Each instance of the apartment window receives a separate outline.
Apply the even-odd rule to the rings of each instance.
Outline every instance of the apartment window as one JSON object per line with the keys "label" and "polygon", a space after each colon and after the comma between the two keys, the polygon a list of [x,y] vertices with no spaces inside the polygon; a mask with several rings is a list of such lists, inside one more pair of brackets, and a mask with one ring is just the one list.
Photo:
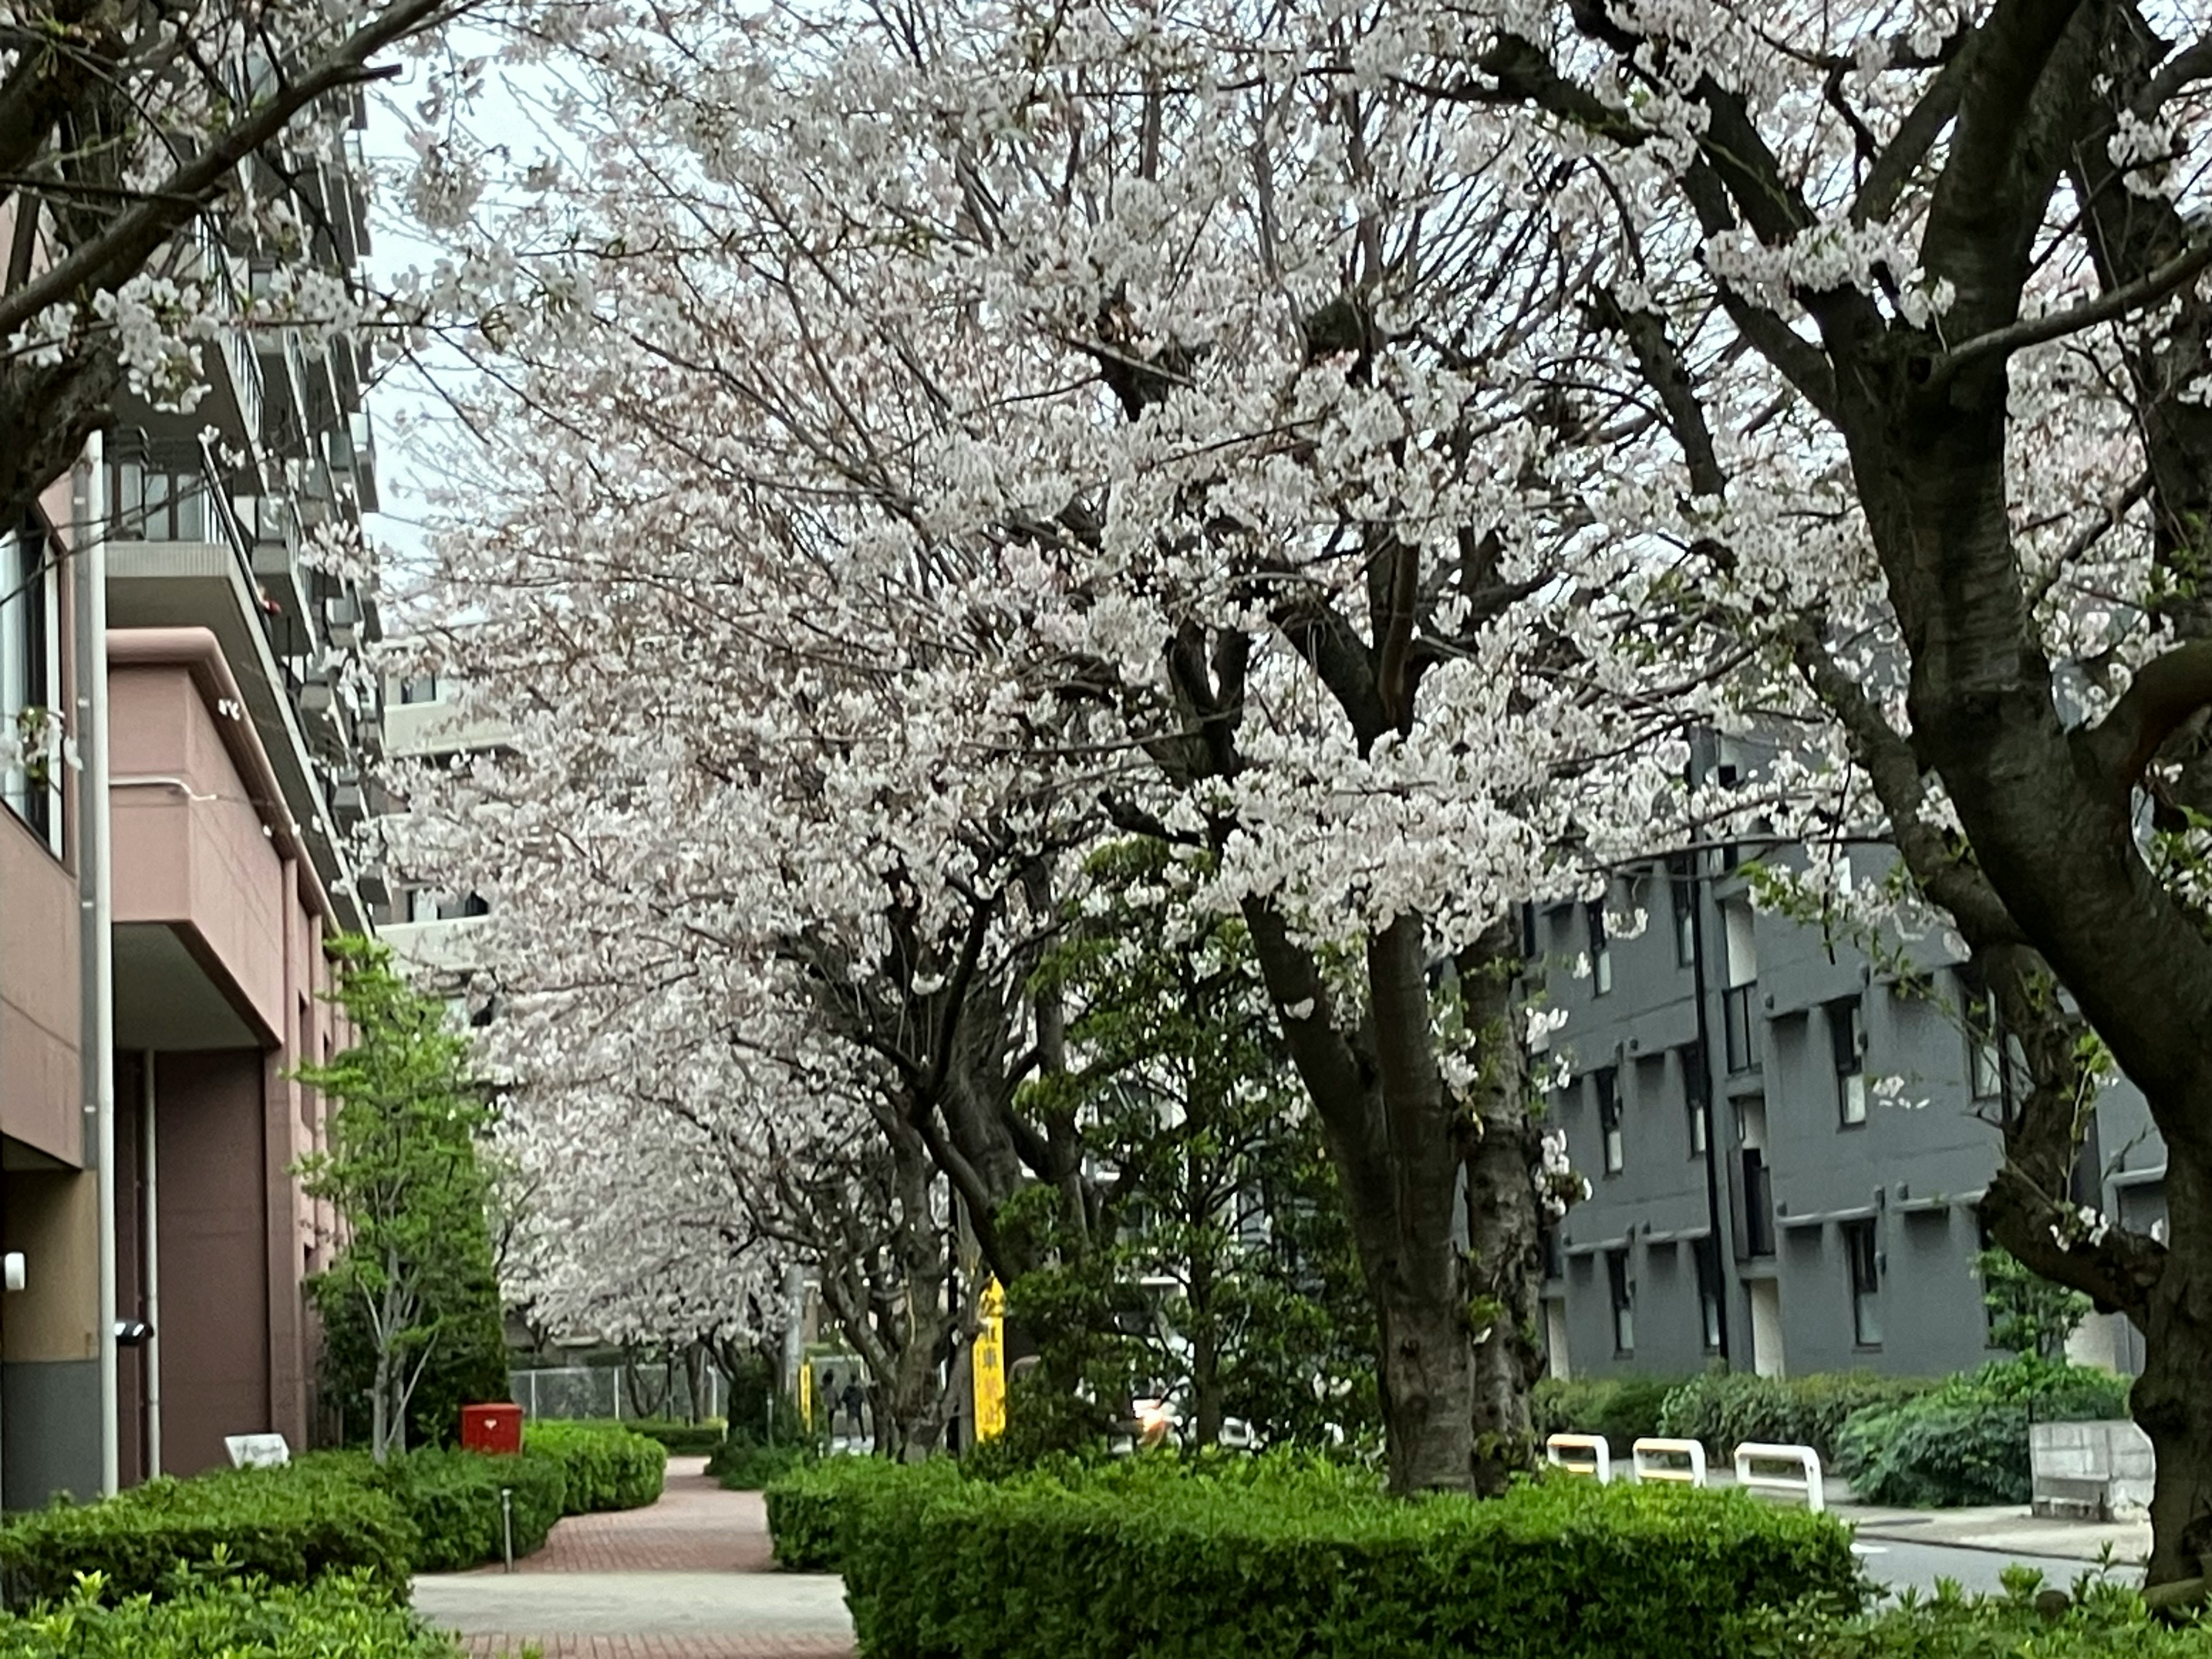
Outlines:
{"label": "apartment window", "polygon": [[1616,1354],[1632,1355],[1634,1349],[1634,1329],[1632,1284],[1630,1279],[1628,1252],[1624,1249],[1607,1251],[1606,1261]]}
{"label": "apartment window", "polygon": [[1704,1158],[1708,1152],[1710,1131],[1710,1079],[1702,1044],[1692,1043],[1680,1050],[1683,1082],[1690,1156],[1693,1158]]}
{"label": "apartment window", "polygon": [[1668,868],[1674,943],[1679,966],[1694,966],[1696,957],[1696,917],[1697,891],[1692,860],[1689,855],[1680,855],[1668,860]]}
{"label": "apartment window", "polygon": [[1875,1221],[1869,1219],[1844,1223],[1842,1232],[1848,1267],[1855,1343],[1861,1347],[1877,1347],[1882,1341],[1879,1312],[1879,1264]]}
{"label": "apartment window", "polygon": [[1604,1170],[1607,1175],[1620,1173],[1625,1166],[1625,1145],[1617,1072],[1607,1066],[1591,1074],[1596,1092],[1600,1123],[1602,1137]]}
{"label": "apartment window", "polygon": [[1717,1353],[1723,1346],[1722,1284],[1717,1242],[1709,1237],[1695,1243],[1695,1262],[1700,1299],[1702,1345],[1705,1353]]}
{"label": "apartment window", "polygon": [[58,858],[62,851],[62,792],[64,767],[58,755],[63,700],[60,684],[58,559],[49,556],[53,544],[34,522],[0,548],[0,721],[21,746],[19,760],[0,770],[0,799]]}
{"label": "apartment window", "polygon": [[425,704],[439,701],[441,695],[441,683],[435,676],[416,676],[403,679],[401,686],[401,702],[403,705]]}
{"label": "apartment window", "polygon": [[1604,915],[1606,897],[1586,902],[1584,906],[1589,950],[1595,994],[1603,995],[1609,994],[1613,988],[1612,960]]}
{"label": "apartment window", "polygon": [[1853,997],[1829,1005],[1827,1020],[1838,1083],[1840,1123],[1846,1127],[1862,1126],[1868,1118],[1868,1095],[1864,1061],[1866,1045],[1862,999]]}
{"label": "apartment window", "polygon": [[1972,1094],[1977,1100],[1996,1099],[2002,1095],[2003,1076],[2001,1042],[1993,1002],[1987,995],[1969,992],[1965,1001],[1965,1020],[1969,1052],[1969,1066]]}

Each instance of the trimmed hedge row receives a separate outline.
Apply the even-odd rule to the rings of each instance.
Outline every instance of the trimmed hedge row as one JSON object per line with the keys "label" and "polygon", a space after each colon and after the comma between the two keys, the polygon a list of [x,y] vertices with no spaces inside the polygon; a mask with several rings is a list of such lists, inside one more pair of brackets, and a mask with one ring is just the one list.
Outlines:
{"label": "trimmed hedge row", "polygon": [[1932,1380],[1887,1376],[1863,1370],[1783,1379],[1744,1373],[1706,1374],[1685,1382],[1668,1393],[1657,1415],[1657,1434],[1699,1440],[1716,1458],[1729,1458],[1736,1444],[1745,1442],[1809,1445],[1827,1462],[1832,1462],[1844,1424],[1858,1411],[1895,1407],[1930,1392],[1940,1385]]}
{"label": "trimmed hedge row", "polygon": [[55,1507],[12,1518],[0,1527],[0,1593],[9,1606],[67,1596],[78,1573],[100,1573],[112,1595],[160,1593],[180,1564],[225,1559],[238,1570],[280,1583],[304,1583],[330,1571],[354,1570],[386,1595],[403,1595],[422,1541],[416,1527],[392,1492],[367,1483],[339,1457],[310,1457],[282,1469],[225,1470],[186,1480],[157,1480],[96,1504]]}
{"label": "trimmed hedge row", "polygon": [[180,1583],[174,1597],[156,1603],[137,1598],[103,1606],[101,1584],[73,1589],[66,1599],[23,1614],[0,1617],[0,1659],[459,1659],[459,1644],[390,1599],[370,1575],[334,1574],[306,1586],[273,1585],[261,1579],[240,1579]]}
{"label": "trimmed hedge row", "polygon": [[1711,1659],[1745,1650],[1739,1613],[1814,1596],[1838,1608],[1856,1607],[1859,1578],[1844,1528],[1827,1517],[1764,1506],[1737,1493],[1674,1492],[1561,1480],[1529,1484],[1489,1503],[1446,1497],[1395,1503],[1365,1474],[1286,1457],[1198,1465],[1150,1458],[999,1481],[964,1479],[949,1464],[840,1470],[835,1459],[769,1490],[778,1557],[788,1565],[841,1564],[862,1653],[871,1659],[1243,1659],[1243,1656],[1465,1656],[1497,1659]]}
{"label": "trimmed hedge row", "polygon": [[720,1420],[710,1420],[695,1424],[665,1419],[596,1418],[572,1419],[539,1418],[526,1425],[526,1436],[531,1428],[554,1426],[617,1430],[643,1436],[659,1443],[673,1455],[711,1455],[723,1443],[726,1431]]}
{"label": "trimmed hedge row", "polygon": [[862,1503],[878,1495],[910,1496],[954,1485],[963,1479],[959,1466],[945,1457],[906,1467],[872,1457],[841,1455],[806,1465],[768,1484],[763,1492],[774,1559],[778,1565],[794,1571],[835,1572],[842,1571],[845,1546]]}
{"label": "trimmed hedge row", "polygon": [[426,1449],[389,1460],[380,1468],[363,1453],[324,1454],[305,1461],[312,1463],[325,1456],[346,1461],[361,1480],[391,1492],[418,1535],[411,1565],[416,1571],[460,1571],[503,1557],[501,1489],[511,1492],[514,1548],[518,1559],[542,1547],[553,1525],[567,1510],[565,1475],[560,1461],[526,1451],[520,1455],[495,1456],[465,1451]]}
{"label": "trimmed hedge row", "polygon": [[275,1584],[305,1584],[331,1572],[356,1571],[389,1595],[402,1595],[412,1572],[465,1570],[501,1558],[501,1488],[511,1493],[514,1551],[519,1557],[538,1550],[565,1510],[567,1483],[562,1459],[532,1453],[501,1457],[427,1448],[375,1464],[365,1452],[308,1454],[280,1468],[221,1470],[187,1480],[159,1479],[94,1504],[54,1506],[0,1523],[0,1596],[9,1607],[66,1596],[79,1573],[99,1573],[112,1597],[165,1594],[179,1569],[216,1562]]}
{"label": "trimmed hedge row", "polygon": [[659,1442],[615,1423],[548,1420],[528,1423],[524,1429],[525,1454],[548,1457],[561,1464],[565,1476],[565,1513],[578,1514],[640,1508],[657,1501],[662,1490],[669,1449]]}
{"label": "trimmed hedge row", "polygon": [[1932,1598],[1912,1596],[1865,1615],[1843,1620],[1774,1616],[1764,1651],[1777,1659],[2212,1659],[2212,1626],[2175,1627],[2151,1618],[2138,1594],[2120,1585],[2086,1579],[2075,1586],[2077,1593],[2063,1613],[2047,1614],[2035,1606],[2037,1573],[2018,1568],[2008,1570],[2006,1594],[1985,1598],[1965,1596],[1953,1585],[1942,1586]]}

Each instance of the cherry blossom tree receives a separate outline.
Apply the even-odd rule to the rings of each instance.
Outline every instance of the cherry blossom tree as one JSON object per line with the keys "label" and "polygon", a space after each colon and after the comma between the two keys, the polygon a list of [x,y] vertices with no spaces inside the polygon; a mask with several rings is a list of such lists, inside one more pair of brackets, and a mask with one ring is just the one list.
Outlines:
{"label": "cherry blossom tree", "polygon": [[[2212,1532],[2212,1331],[2203,1311],[2212,1247],[2208,1197],[2212,957],[2203,899],[2203,710],[2212,694],[2202,590],[2212,434],[2204,410],[2212,239],[2205,231],[2208,40],[2199,11],[2154,0],[1993,0],[1971,4],[1667,8],[1567,3],[1476,8],[1449,46],[1394,71],[1455,107],[1510,120],[1530,176],[1554,178],[1553,237],[1590,252],[1590,319],[1602,343],[1571,371],[1586,422],[1634,421],[1613,453],[1652,486],[1641,532],[1674,550],[1687,639],[1759,647],[1739,704],[1802,720],[1796,825],[1875,826],[1894,841],[1920,896],[1949,920],[2017,1048],[2020,1097],[1984,1217],[2022,1262],[2130,1316],[2147,1340],[2133,1407],[2159,1453],[2153,1581],[2191,1577]],[[2168,1237],[2135,1235],[2068,1199],[2087,1096],[2109,1063],[2142,1088],[2168,1149]]]}
{"label": "cherry blossom tree", "polygon": [[315,221],[317,193],[293,190],[298,170],[336,154],[365,86],[392,75],[391,52],[427,46],[476,0],[338,0],[337,3],[125,5],[108,0],[9,0],[0,43],[0,224],[7,234],[6,276],[0,290],[0,512],[13,524],[74,464],[89,434],[111,421],[114,398],[126,392],[161,409],[190,410],[205,387],[201,355],[222,332],[257,325],[345,329],[361,318],[363,299],[312,256],[331,246],[332,227]]}
{"label": "cherry blossom tree", "polygon": [[[1073,1126],[1026,1126],[1004,1106],[1026,1068],[1060,1064],[1054,1012],[1033,1010],[1035,1044],[1007,1040],[1021,930],[1052,912],[1053,860],[1090,813],[1212,861],[1211,902],[1243,913],[1296,1067],[1325,1129],[1377,1313],[1394,1485],[1493,1488],[1528,1458],[1540,1193],[1558,1189],[1531,1127],[1513,991],[1515,901],[1583,884],[1674,787],[1678,728],[1710,669],[1653,684],[1647,561],[1615,526],[1650,516],[1642,483],[1613,478],[1538,366],[1576,345],[1588,253],[1557,243],[1510,124],[1478,122],[1391,71],[1437,31],[1341,7],[987,9],[933,4],[859,13],[665,21],[664,33],[551,10],[528,48],[567,77],[544,112],[562,141],[504,176],[443,279],[476,307],[453,339],[484,371],[460,402],[493,458],[444,544],[450,606],[502,620],[471,629],[462,669],[572,728],[581,709],[621,710],[622,742],[722,793],[678,820],[717,843],[669,849],[721,879],[776,872],[745,927],[805,960],[824,1003],[927,1103],[908,1115],[976,1216],[1025,1179],[1080,1186]],[[494,176],[501,158],[459,138],[439,152],[453,176]]]}

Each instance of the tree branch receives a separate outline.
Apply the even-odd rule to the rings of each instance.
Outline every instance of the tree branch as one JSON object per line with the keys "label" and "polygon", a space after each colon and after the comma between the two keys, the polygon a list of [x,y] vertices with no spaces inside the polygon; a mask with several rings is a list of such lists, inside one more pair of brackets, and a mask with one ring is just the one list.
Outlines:
{"label": "tree branch", "polygon": [[1992,355],[2003,356],[2119,319],[2156,302],[2183,288],[2212,264],[2212,235],[2206,235],[2189,249],[2133,281],[2064,310],[2017,322],[1973,337],[1943,355],[1931,368],[1930,385],[1939,387],[1968,364]]}

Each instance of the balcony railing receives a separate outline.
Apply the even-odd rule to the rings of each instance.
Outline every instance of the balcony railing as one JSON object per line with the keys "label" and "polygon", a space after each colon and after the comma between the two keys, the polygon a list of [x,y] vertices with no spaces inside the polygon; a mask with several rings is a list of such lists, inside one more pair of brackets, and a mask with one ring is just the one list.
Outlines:
{"label": "balcony railing", "polygon": [[1756,984],[1746,984],[1725,991],[1723,1000],[1724,1043],[1727,1068],[1731,1076],[1757,1069],[1760,1065],[1760,1020],[1755,1001]]}
{"label": "balcony railing", "polygon": [[111,536],[118,542],[211,544],[228,547],[250,592],[256,590],[250,543],[234,510],[228,489],[204,446],[173,449],[119,437],[110,462]]}

